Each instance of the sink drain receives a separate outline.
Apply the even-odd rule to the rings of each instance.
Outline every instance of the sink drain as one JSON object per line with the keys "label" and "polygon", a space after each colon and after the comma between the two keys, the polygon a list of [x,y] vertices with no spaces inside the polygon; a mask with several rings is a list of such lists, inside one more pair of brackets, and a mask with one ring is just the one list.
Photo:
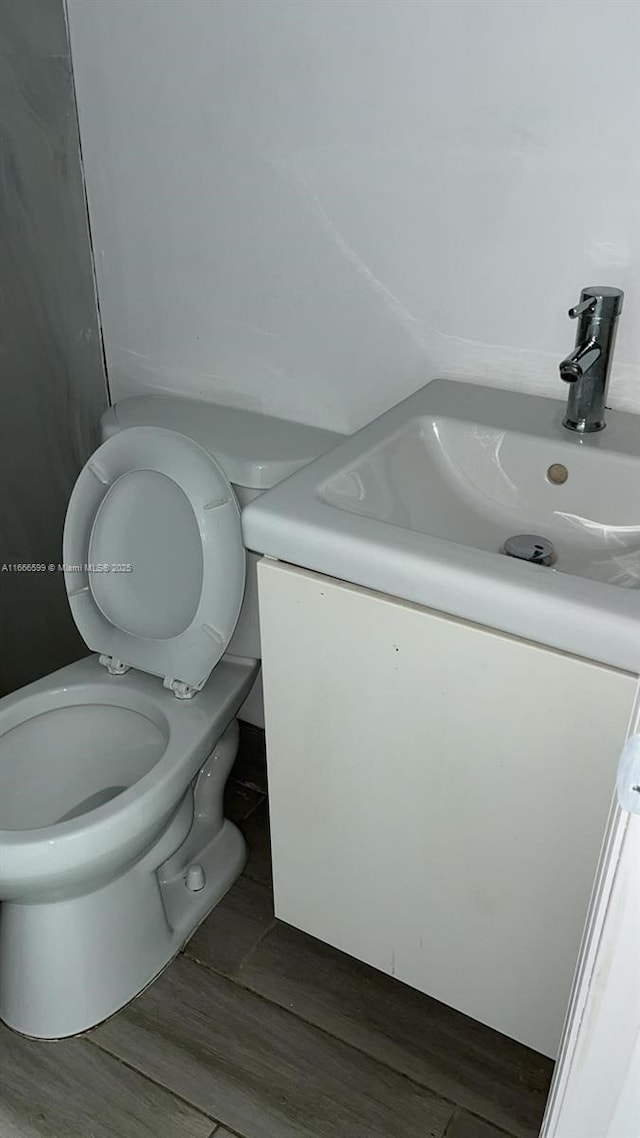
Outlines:
{"label": "sink drain", "polygon": [[507,539],[501,551],[508,556],[527,561],[531,563],[550,566],[555,558],[555,551],[552,543],[543,537],[533,534],[517,534]]}

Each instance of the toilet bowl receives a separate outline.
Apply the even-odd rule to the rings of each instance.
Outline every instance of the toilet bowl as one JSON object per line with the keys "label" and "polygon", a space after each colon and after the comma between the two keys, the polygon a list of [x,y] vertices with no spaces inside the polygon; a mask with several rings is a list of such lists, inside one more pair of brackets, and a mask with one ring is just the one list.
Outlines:
{"label": "toilet bowl", "polygon": [[[95,653],[0,700],[0,1018],[15,1030],[36,1038],[58,1038],[82,1032],[115,1012],[137,994],[165,967],[240,873],[246,856],[241,832],[222,815],[223,790],[237,750],[239,713],[258,675],[259,644],[254,587],[245,588],[248,557],[241,540],[239,493],[213,454],[218,450],[251,495],[267,487],[251,485],[254,453],[261,457],[259,480],[273,483],[332,444],[333,435],[292,424],[288,444],[264,460],[265,444],[283,430],[280,420],[179,399],[147,397],[118,405],[107,414],[102,434],[109,436],[82,470],[72,493],[64,528],[63,567],[72,615],[89,648]],[[230,443],[229,413],[246,456]]]}
{"label": "toilet bowl", "polygon": [[[112,1014],[157,975],[237,877],[245,861],[244,841],[236,827],[222,817],[222,792],[237,749],[237,725],[233,715],[255,677],[255,662],[221,661],[194,704],[179,701],[152,677],[136,672],[118,686],[93,655],[0,701],[0,976],[0,1017],[11,1027],[33,1037],[57,1038],[82,1031]],[[191,890],[186,882],[191,865],[200,866],[199,889]],[[21,774],[24,789],[15,793]]]}

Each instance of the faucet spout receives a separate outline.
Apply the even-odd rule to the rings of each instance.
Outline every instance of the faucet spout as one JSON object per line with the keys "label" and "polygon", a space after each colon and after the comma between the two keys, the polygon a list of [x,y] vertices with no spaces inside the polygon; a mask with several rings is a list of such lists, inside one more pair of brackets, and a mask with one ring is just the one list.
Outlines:
{"label": "faucet spout", "polygon": [[563,423],[566,428],[581,433],[589,433],[602,430],[605,426],[605,406],[617,326],[624,295],[621,289],[603,286],[593,286],[582,290],[580,303],[569,310],[569,317],[578,319],[575,349],[559,365],[560,376],[569,386],[567,408]]}
{"label": "faucet spout", "polygon": [[592,339],[587,342],[575,348],[573,352],[560,363],[559,368],[561,378],[567,382],[574,382],[582,378],[588,371],[600,358],[602,354],[602,349],[596,340]]}

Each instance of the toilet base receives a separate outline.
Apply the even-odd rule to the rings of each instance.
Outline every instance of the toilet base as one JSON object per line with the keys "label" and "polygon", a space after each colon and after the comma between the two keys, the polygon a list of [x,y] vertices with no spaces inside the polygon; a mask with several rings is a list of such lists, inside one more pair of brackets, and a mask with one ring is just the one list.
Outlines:
{"label": "toilet base", "polygon": [[193,793],[190,789],[170,824],[145,856],[114,881],[87,895],[43,903],[27,904],[5,901],[0,908],[0,1019],[13,1029],[32,1038],[57,1039],[81,1033],[112,1015],[147,987],[180,950],[204,918],[229,889],[243,869],[247,849],[239,829],[221,815],[220,765],[230,768],[237,743],[237,725],[235,720],[198,776]]}

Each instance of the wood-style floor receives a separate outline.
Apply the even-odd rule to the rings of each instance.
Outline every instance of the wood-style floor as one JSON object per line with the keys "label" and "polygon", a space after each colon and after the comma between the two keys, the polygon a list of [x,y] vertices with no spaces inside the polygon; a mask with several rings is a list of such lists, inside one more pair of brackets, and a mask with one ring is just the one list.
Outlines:
{"label": "wood-style floor", "polygon": [[251,851],[244,874],[163,975],[132,1004],[83,1038],[49,1044],[27,1041],[0,1026],[0,1138],[255,1138],[505,1138],[533,1138],[538,1134],[553,1066],[547,1059],[274,919],[272,901],[263,733],[244,728],[240,753],[227,789],[227,814],[243,827]]}

